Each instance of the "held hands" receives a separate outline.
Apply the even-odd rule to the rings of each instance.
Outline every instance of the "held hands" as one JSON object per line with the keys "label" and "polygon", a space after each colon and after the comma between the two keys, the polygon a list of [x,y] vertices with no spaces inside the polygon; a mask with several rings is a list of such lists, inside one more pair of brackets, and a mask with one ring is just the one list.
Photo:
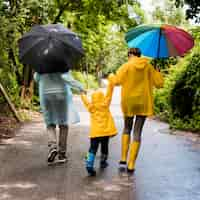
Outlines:
{"label": "held hands", "polygon": [[81,91],[81,95],[84,95],[82,94],[87,95],[87,90],[83,89]]}
{"label": "held hands", "polygon": [[155,71],[156,69],[159,73],[160,72],[160,68],[157,66],[155,66]]}
{"label": "held hands", "polygon": [[114,74],[110,74],[108,77],[108,80],[110,84],[114,84],[115,80],[115,78]]}

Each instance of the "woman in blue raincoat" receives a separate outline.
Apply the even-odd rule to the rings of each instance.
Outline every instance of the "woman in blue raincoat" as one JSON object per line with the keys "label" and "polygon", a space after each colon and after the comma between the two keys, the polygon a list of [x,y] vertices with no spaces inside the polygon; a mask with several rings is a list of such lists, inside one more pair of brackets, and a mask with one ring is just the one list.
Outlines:
{"label": "woman in blue raincoat", "polygon": [[[69,88],[71,87],[75,89],[79,92],[85,92],[82,86],[79,81],[74,80],[70,73],[58,73],[44,74],[40,74],[36,72],[34,76],[35,81],[39,83],[39,89],[40,105],[42,110],[45,123],[47,128],[48,142],[49,151],[47,160],[49,164],[53,163],[58,154],[58,162],[66,162],[67,158],[66,157],[66,150],[68,130],[68,124],[75,122],[79,120],[77,114],[73,112],[76,110],[73,106],[71,89]],[[56,126],[57,124],[59,127],[59,134],[58,145],[57,147]],[[71,114],[76,114],[72,117]]]}

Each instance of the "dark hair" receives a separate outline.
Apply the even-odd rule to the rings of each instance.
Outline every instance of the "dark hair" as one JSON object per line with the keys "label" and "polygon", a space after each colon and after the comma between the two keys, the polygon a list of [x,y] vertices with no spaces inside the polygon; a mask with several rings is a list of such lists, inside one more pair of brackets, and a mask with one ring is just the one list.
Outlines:
{"label": "dark hair", "polygon": [[133,55],[139,57],[141,56],[141,52],[139,48],[129,48],[128,52],[128,56],[131,55]]}

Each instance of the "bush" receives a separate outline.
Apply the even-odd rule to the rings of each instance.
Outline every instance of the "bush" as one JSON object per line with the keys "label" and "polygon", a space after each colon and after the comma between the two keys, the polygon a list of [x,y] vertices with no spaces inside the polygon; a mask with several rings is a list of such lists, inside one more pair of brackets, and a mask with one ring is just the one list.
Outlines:
{"label": "bush", "polygon": [[164,120],[170,123],[170,126],[174,128],[189,130],[198,131],[200,130],[200,53],[196,52],[182,59],[176,66],[171,68],[168,75],[166,77],[165,81],[164,88],[156,91],[155,94],[155,112]]}
{"label": "bush", "polygon": [[[19,98],[20,91],[20,87],[17,82],[15,74],[10,72],[5,69],[3,70],[4,69],[0,70],[0,81],[3,86],[11,99],[12,102],[17,106],[21,105],[20,104],[20,96]],[[0,102],[3,102],[4,100],[4,98],[0,98]]]}
{"label": "bush", "polygon": [[177,80],[175,85],[171,92],[171,104],[172,110],[174,115],[180,117],[192,117],[193,113],[195,113],[198,109],[198,100],[200,97],[200,92],[199,94],[200,88],[200,54],[194,54],[189,60],[187,64],[186,70],[182,73],[180,78]]}

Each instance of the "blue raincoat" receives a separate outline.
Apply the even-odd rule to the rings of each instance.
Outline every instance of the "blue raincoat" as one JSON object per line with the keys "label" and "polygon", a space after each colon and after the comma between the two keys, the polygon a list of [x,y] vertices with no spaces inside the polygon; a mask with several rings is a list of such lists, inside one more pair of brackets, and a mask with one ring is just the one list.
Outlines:
{"label": "blue raincoat", "polygon": [[34,75],[34,78],[37,83],[38,81],[39,86],[39,90],[40,104],[43,114],[45,122],[47,126],[52,124],[65,125],[78,122],[80,121],[79,116],[77,112],[73,103],[72,96],[71,87],[75,89],[79,92],[83,91],[84,90],[82,86],[78,81],[74,80],[70,73],[60,73],[42,74],[38,74],[37,71]]}

